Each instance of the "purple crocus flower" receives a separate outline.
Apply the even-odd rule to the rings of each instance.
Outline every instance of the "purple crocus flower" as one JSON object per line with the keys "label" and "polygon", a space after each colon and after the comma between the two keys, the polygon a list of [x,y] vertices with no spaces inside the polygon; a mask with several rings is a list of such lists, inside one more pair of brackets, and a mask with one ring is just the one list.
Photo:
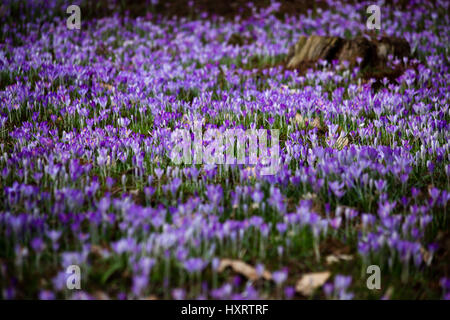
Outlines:
{"label": "purple crocus flower", "polygon": [[185,290],[181,288],[177,288],[172,290],[172,297],[176,300],[184,300],[186,295]]}
{"label": "purple crocus flower", "polygon": [[184,266],[188,273],[200,272],[205,266],[205,265],[204,261],[200,258],[189,258],[184,262]]}
{"label": "purple crocus flower", "polygon": [[32,239],[31,244],[32,249],[38,254],[42,252],[44,250],[45,246],[44,242],[41,237],[36,237]]}
{"label": "purple crocus flower", "polygon": [[287,286],[284,291],[286,299],[290,299],[289,300],[293,298],[295,294],[295,288],[292,286]]}
{"label": "purple crocus flower", "polygon": [[287,270],[283,269],[285,270],[274,271],[272,274],[272,278],[277,285],[281,285],[283,283],[287,280]]}
{"label": "purple crocus flower", "polygon": [[39,299],[42,300],[53,300],[55,299],[55,295],[52,291],[46,290],[41,290],[39,294]]}
{"label": "purple crocus flower", "polygon": [[343,191],[344,184],[343,182],[339,183],[338,181],[332,181],[334,182],[329,182],[328,184],[330,188],[330,189],[337,198],[341,198],[345,193],[344,189]]}
{"label": "purple crocus flower", "polygon": [[287,228],[287,224],[285,223],[277,223],[276,226],[277,229],[280,234],[284,234],[286,232]]}
{"label": "purple crocus flower", "polygon": [[144,275],[137,275],[133,276],[132,290],[133,294],[137,297],[141,296],[141,295],[148,284],[148,276],[143,274]]}

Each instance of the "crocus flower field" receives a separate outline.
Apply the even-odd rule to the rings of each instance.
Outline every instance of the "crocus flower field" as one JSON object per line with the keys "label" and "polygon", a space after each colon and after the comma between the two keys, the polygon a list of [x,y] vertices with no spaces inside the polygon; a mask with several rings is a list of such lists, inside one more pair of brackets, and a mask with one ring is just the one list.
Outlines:
{"label": "crocus flower field", "polygon": [[[277,14],[281,4],[274,2],[265,8],[253,7],[251,16],[228,19],[195,10],[195,0],[189,16],[176,17],[161,15],[153,9],[158,1],[148,1],[147,11],[139,17],[118,14],[89,18],[81,13],[81,30],[67,29],[65,7],[61,1],[30,1],[24,6],[9,0],[0,5],[0,299],[450,299],[450,236],[448,210],[450,174],[449,135],[449,1],[419,1],[401,6],[381,5],[381,34],[404,37],[411,45],[411,58],[389,60],[390,66],[402,68],[403,72],[393,81],[362,78],[360,67],[345,68],[345,64],[322,62],[304,73],[284,68],[283,60],[300,35],[331,35],[349,38],[366,33],[367,2],[349,4],[330,0],[301,14]],[[261,164],[175,164],[169,155],[175,143],[171,137],[176,129],[193,130],[223,132],[228,129],[262,129],[279,131],[278,169],[274,175],[260,175]],[[80,267],[81,289],[70,290],[67,286],[67,267],[73,265]],[[381,288],[368,289],[368,266],[379,266]],[[319,275],[323,281],[313,286],[300,279]],[[213,137],[203,137],[200,147],[208,146]]]}

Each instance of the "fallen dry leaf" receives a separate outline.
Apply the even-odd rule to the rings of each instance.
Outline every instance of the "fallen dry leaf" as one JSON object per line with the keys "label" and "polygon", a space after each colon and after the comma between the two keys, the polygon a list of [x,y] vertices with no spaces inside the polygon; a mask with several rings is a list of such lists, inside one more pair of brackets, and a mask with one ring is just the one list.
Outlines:
{"label": "fallen dry leaf", "polygon": [[302,196],[302,199],[305,200],[315,200],[317,197],[317,195],[313,193],[308,192]]}
{"label": "fallen dry leaf", "polygon": [[336,149],[341,150],[349,144],[349,138],[348,140],[347,136],[340,136],[337,140],[334,146]]}
{"label": "fallen dry leaf", "polygon": [[327,271],[324,272],[310,273],[303,275],[301,279],[297,281],[296,287],[296,291],[300,293],[305,296],[309,296],[313,293],[315,289],[322,286],[327,280],[330,277],[331,273]]}
{"label": "fallen dry leaf", "polygon": [[110,298],[105,292],[99,291],[97,291],[93,293],[93,297],[97,300],[110,300]]}
{"label": "fallen dry leaf", "polygon": [[389,300],[390,299],[392,295],[394,290],[392,286],[388,288],[382,298],[382,299],[387,300]]}
{"label": "fallen dry leaf", "polygon": [[433,256],[424,248],[422,246],[420,249],[421,255],[422,253],[424,263],[428,266],[430,266],[432,261]]}
{"label": "fallen dry leaf", "polygon": [[252,202],[251,208],[254,209],[258,209],[259,208],[259,204],[255,202],[253,204]]}
{"label": "fallen dry leaf", "polygon": [[[289,88],[289,86],[285,85],[281,85],[279,89],[277,90],[282,93],[285,92],[287,92],[292,94],[299,93],[300,91],[299,89]],[[275,88],[272,89],[276,90]]]}
{"label": "fallen dry leaf", "polygon": [[295,117],[295,122],[300,125],[302,126],[306,124],[307,121],[309,125],[310,126],[314,128],[320,129],[322,128],[320,120],[320,118],[316,117],[312,119],[309,119],[302,116],[301,114],[297,113]]}
{"label": "fallen dry leaf", "polygon": [[102,256],[102,252],[103,250],[101,246],[97,245],[93,244],[95,245],[91,245],[91,253],[95,254],[99,256]]}
{"label": "fallen dry leaf", "polygon": [[114,92],[115,91],[115,87],[109,84],[102,82],[100,82],[100,85],[101,87]]}
{"label": "fallen dry leaf", "polygon": [[313,128],[314,127],[320,129],[321,127],[320,119],[317,117],[315,118],[314,118],[311,124]]}
{"label": "fallen dry leaf", "polygon": [[299,124],[303,124],[305,120],[304,119],[302,115],[298,113],[297,113],[295,117],[295,121]]}
{"label": "fallen dry leaf", "polygon": [[[240,260],[222,259],[219,266],[218,270],[219,272],[223,272],[226,268],[231,267],[233,271],[242,275],[253,281],[258,280],[259,276],[255,268],[252,266]],[[272,277],[271,273],[265,270],[262,275],[262,277],[266,280],[270,280],[273,278]]]}
{"label": "fallen dry leaf", "polygon": [[132,195],[137,196],[139,194],[139,190],[137,189],[133,190],[131,190],[128,192]]}
{"label": "fallen dry leaf", "polygon": [[335,263],[341,261],[349,261],[353,259],[353,256],[345,254],[336,254],[338,255],[331,254],[326,257],[326,263],[329,264]]}

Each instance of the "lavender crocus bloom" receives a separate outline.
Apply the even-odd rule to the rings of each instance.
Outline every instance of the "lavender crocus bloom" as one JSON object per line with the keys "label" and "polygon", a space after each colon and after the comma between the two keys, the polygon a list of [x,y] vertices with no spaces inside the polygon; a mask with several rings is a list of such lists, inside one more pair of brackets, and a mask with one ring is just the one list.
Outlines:
{"label": "lavender crocus bloom", "polygon": [[177,288],[172,290],[172,297],[176,300],[184,300],[186,295],[185,290],[181,288]]}
{"label": "lavender crocus bloom", "polygon": [[46,290],[42,290],[39,294],[39,299],[42,300],[53,300],[55,299],[55,295],[52,291]]}
{"label": "lavender crocus bloom", "polygon": [[330,188],[333,193],[337,198],[341,198],[345,193],[344,189],[343,191],[344,183],[340,183],[337,181],[332,181],[334,182],[329,182],[328,184]]}
{"label": "lavender crocus bloom", "polygon": [[272,273],[272,277],[274,281],[277,285],[281,285],[283,283],[287,280],[287,270],[278,270],[280,271],[275,271]]}
{"label": "lavender crocus bloom", "polygon": [[34,237],[31,242],[31,246],[34,251],[39,254],[40,253],[44,250],[45,246],[44,241],[39,237]]}
{"label": "lavender crocus bloom", "polygon": [[188,273],[200,272],[205,266],[205,262],[200,258],[189,258],[184,262],[184,266]]}

